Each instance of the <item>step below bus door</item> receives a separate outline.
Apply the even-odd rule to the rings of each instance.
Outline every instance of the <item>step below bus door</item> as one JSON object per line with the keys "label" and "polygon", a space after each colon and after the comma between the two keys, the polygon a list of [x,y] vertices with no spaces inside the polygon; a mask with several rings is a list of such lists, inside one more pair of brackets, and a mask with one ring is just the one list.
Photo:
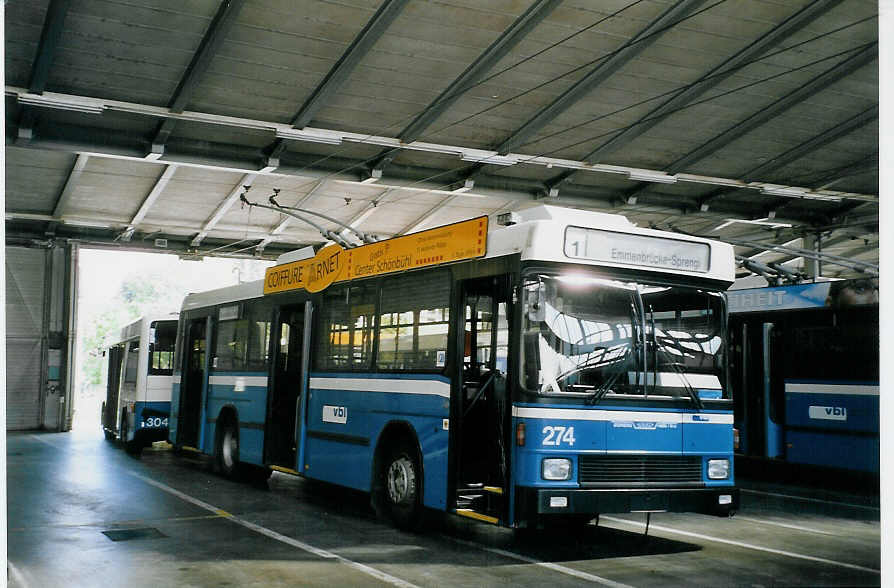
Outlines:
{"label": "step below bus door", "polygon": [[307,303],[282,307],[277,314],[272,335],[272,385],[268,397],[268,410],[265,431],[265,463],[300,472],[298,465],[298,450],[302,432],[304,401],[306,397],[308,358],[305,350],[309,348],[311,306]]}

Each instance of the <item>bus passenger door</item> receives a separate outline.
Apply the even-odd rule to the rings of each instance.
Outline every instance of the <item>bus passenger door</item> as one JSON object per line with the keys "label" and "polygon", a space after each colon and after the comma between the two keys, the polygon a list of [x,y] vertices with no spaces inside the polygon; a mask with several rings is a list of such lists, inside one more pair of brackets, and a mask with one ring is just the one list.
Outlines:
{"label": "bus passenger door", "polygon": [[460,399],[455,404],[450,430],[456,435],[454,447],[458,450],[455,462],[457,489],[456,509],[458,514],[492,522],[506,519],[508,512],[508,458],[509,402],[507,385],[509,328],[509,300],[510,290],[508,275],[466,281],[463,283],[462,298],[463,327],[459,344],[462,360],[459,364]]}
{"label": "bus passenger door", "polygon": [[106,438],[109,439],[111,434],[117,434],[119,427],[118,418],[120,414],[119,407],[119,396],[120,392],[123,352],[124,346],[120,344],[108,349],[108,364],[107,387],[106,402],[104,403],[103,426],[106,433]]}
{"label": "bus passenger door", "polygon": [[207,386],[208,362],[207,358],[208,324],[208,316],[190,320],[187,327],[186,343],[181,390],[178,433],[178,441],[181,446],[199,448],[203,400]]}
{"label": "bus passenger door", "polygon": [[306,364],[304,354],[305,344],[305,304],[284,307],[279,310],[273,334],[272,351],[272,387],[268,396],[268,412],[265,430],[265,463],[290,469],[297,470],[297,447],[301,427],[300,412],[300,399],[305,386],[306,376]]}

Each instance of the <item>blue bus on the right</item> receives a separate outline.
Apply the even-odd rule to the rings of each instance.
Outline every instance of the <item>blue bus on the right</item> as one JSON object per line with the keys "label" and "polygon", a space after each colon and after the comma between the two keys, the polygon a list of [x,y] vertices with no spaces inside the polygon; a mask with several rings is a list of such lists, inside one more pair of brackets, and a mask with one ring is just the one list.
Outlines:
{"label": "blue bus on the right", "polygon": [[739,454],[813,466],[828,467],[877,474],[879,470],[879,311],[878,278],[857,279],[729,291],[730,373],[734,395]]}

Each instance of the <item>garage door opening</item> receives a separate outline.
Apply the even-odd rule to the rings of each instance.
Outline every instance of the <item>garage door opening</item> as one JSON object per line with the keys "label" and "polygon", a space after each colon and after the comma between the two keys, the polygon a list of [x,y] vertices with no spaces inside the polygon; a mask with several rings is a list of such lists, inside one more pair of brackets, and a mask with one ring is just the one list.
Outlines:
{"label": "garage door opening", "polygon": [[76,368],[73,392],[74,402],[72,430],[78,433],[92,436],[101,434],[100,412],[105,399],[108,374],[102,367],[110,358],[104,351],[112,341],[120,339],[121,329],[145,315],[168,316],[178,312],[184,296],[189,293],[210,290],[263,278],[264,271],[273,262],[250,259],[208,258],[201,260],[184,260],[174,255],[81,248],[78,261],[77,323]]}

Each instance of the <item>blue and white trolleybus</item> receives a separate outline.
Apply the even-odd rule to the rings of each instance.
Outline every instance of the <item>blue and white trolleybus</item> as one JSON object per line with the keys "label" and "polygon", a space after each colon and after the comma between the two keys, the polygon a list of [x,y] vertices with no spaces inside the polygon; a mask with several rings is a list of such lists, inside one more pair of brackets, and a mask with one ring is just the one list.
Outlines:
{"label": "blue and white trolleybus", "polygon": [[167,438],[172,382],[174,351],[177,323],[177,313],[161,316],[145,316],[122,328],[118,337],[109,343],[104,350],[103,380],[106,384],[106,398],[101,407],[101,423],[106,439],[111,440],[118,438],[128,451],[138,453],[143,447]]}
{"label": "blue and white trolleybus", "polygon": [[[731,382],[736,391],[735,419],[740,438],[739,451],[757,463],[780,463],[813,467],[822,476],[826,467],[878,476],[880,466],[880,370],[879,339],[880,327],[878,278],[866,277],[855,279],[729,291],[731,352],[730,357]],[[810,468],[801,467],[802,474]]]}
{"label": "blue and white trolleybus", "polygon": [[739,504],[733,476],[733,405],[727,381],[725,289],[734,281],[734,254],[728,244],[636,227],[620,216],[538,205],[490,221],[483,217],[349,249],[332,245],[271,267],[262,281],[186,297],[180,316],[169,441],[213,456],[225,474],[275,469],[368,492],[376,509],[404,528],[417,525],[428,508],[518,528],[562,522],[586,522],[600,513],[689,511],[726,515]]}

